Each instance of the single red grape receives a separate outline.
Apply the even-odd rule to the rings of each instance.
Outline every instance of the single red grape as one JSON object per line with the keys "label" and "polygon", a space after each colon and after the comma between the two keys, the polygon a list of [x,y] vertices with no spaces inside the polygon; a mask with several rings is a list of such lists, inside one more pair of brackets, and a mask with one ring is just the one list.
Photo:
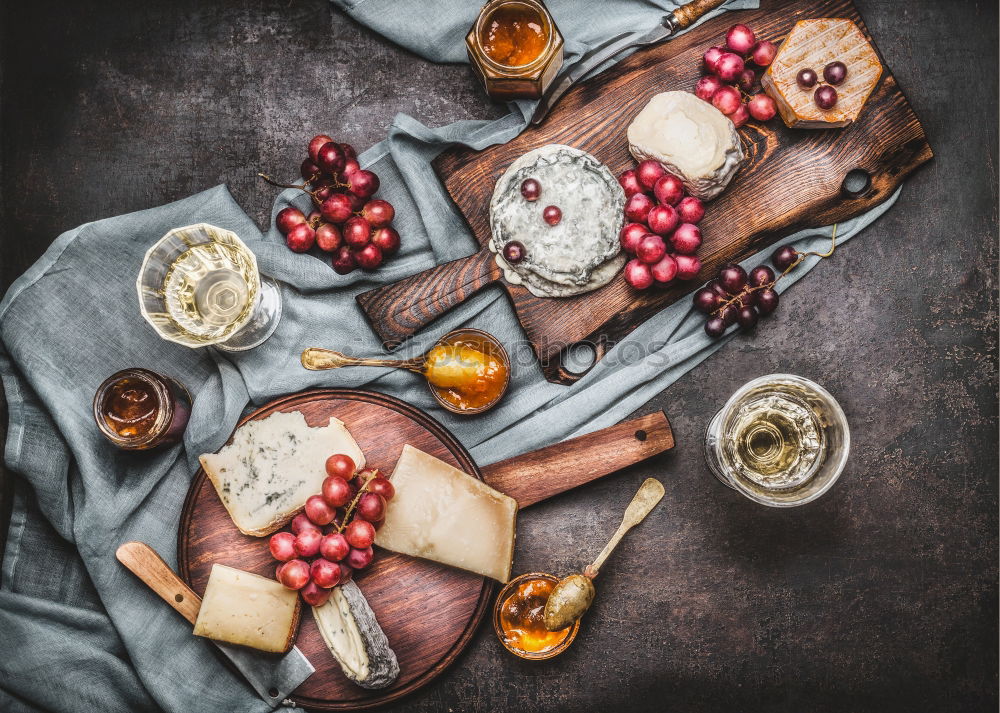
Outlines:
{"label": "single red grape", "polygon": [[749,274],[748,281],[750,285],[756,287],[765,285],[773,282],[775,278],[775,274],[771,268],[765,265],[759,265],[753,268]]}
{"label": "single red grape", "polygon": [[818,76],[816,72],[809,68],[804,68],[797,73],[796,78],[797,83],[802,89],[812,88],[818,81]]}
{"label": "single red grape", "polygon": [[356,519],[347,525],[344,531],[344,536],[350,547],[358,549],[363,549],[371,546],[375,538],[375,529],[371,522],[361,519]]}
{"label": "single red grape", "polygon": [[344,242],[349,246],[357,250],[366,246],[369,242],[371,235],[371,226],[367,220],[361,216],[353,216],[345,223],[342,231]]}
{"label": "single red grape", "polygon": [[293,559],[278,566],[276,573],[276,577],[280,583],[289,589],[300,590],[310,581],[310,569],[308,563],[300,559]]}
{"label": "single red grape", "polygon": [[739,91],[732,86],[724,85],[712,96],[712,104],[720,111],[728,116],[737,111],[742,105],[742,98]]}
{"label": "single red grape", "polygon": [[704,217],[705,211],[703,203],[697,198],[692,196],[688,196],[683,198],[677,206],[679,215],[682,222],[696,224]]}
{"label": "single red grape", "polygon": [[345,561],[353,570],[363,569],[369,565],[373,559],[374,554],[371,546],[363,548],[352,548],[348,554]]}
{"label": "single red grape", "polygon": [[342,224],[351,217],[352,213],[351,203],[346,195],[341,193],[335,193],[324,200],[321,205],[320,210],[324,219],[335,224]]}
{"label": "single red grape", "polygon": [[333,141],[333,139],[326,135],[317,135],[310,140],[307,152],[310,160],[315,164],[318,162],[318,153],[320,148],[327,143]]}
{"label": "single red grape", "polygon": [[295,535],[289,532],[278,532],[271,536],[269,543],[269,549],[273,558],[279,561],[285,562],[295,558],[296,554],[294,547]]}
{"label": "single red grape", "polygon": [[706,321],[704,329],[708,336],[715,338],[721,336],[726,330],[727,326],[721,317],[714,317]]}
{"label": "single red grape", "polygon": [[326,252],[333,252],[337,250],[342,243],[342,237],[338,228],[332,223],[322,222],[316,230],[316,243],[319,248]]}
{"label": "single red grape", "polygon": [[651,286],[654,280],[651,272],[649,266],[638,259],[634,258],[625,265],[624,272],[625,279],[633,288],[642,290]]}
{"label": "single red grape", "polygon": [[721,309],[718,313],[719,316],[727,327],[735,323],[738,315],[738,308],[733,304],[729,304]]}
{"label": "single red grape", "polygon": [[331,475],[326,478],[322,485],[322,496],[329,505],[335,507],[341,507],[347,504],[351,500],[353,493],[350,485],[340,475]]}
{"label": "single red grape", "polygon": [[756,44],[756,38],[752,30],[746,24],[734,24],[728,31],[726,37],[726,46],[735,53],[739,55],[744,56],[750,53]]}
{"label": "single red grape", "polygon": [[561,221],[562,214],[561,209],[553,205],[543,208],[542,216],[546,223],[553,227]]}
{"label": "single red grape", "polygon": [[717,62],[724,52],[723,48],[716,46],[712,46],[703,55],[704,66],[712,73],[716,72]]}
{"label": "single red grape", "polygon": [[649,212],[647,218],[647,222],[650,230],[655,233],[661,236],[667,236],[677,227],[680,222],[678,211],[671,204],[662,204],[653,207]]}
{"label": "single red grape", "polygon": [[730,52],[726,52],[721,55],[717,62],[715,72],[723,82],[736,82],[745,68],[744,60],[737,54]]}
{"label": "single red grape", "polygon": [[701,270],[701,264],[699,258],[693,255],[685,255],[679,254],[674,256],[678,269],[677,277],[682,280],[688,280],[696,278]]}
{"label": "single red grape", "polygon": [[798,252],[790,246],[786,245],[776,250],[771,256],[772,264],[779,270],[783,272],[793,265],[798,258]]}
{"label": "single red grape", "polygon": [[388,226],[392,221],[394,217],[394,208],[389,202],[382,199],[374,199],[367,202],[362,209],[362,214],[368,221],[373,228],[379,228]]}
{"label": "single red grape", "polygon": [[327,589],[334,587],[339,583],[341,571],[338,564],[321,557],[313,561],[310,567],[310,576],[312,581],[318,586]]}
{"label": "single red grape", "polygon": [[524,259],[525,251],[524,245],[518,241],[510,241],[503,246],[503,259],[512,264],[516,264],[520,262]]}
{"label": "single red grape", "polygon": [[348,186],[350,192],[363,199],[369,198],[378,190],[380,183],[377,175],[368,170],[360,169],[346,177]]}
{"label": "single red grape", "polygon": [[777,105],[771,97],[763,93],[759,93],[750,99],[747,104],[747,109],[752,117],[760,121],[767,121],[773,118],[777,112]]}
{"label": "single red grape", "polygon": [[751,58],[754,63],[761,67],[769,66],[773,61],[777,53],[777,47],[773,42],[762,40],[757,42],[752,51]]}
{"label": "single red grape", "polygon": [[312,522],[318,526],[322,526],[327,525],[332,522],[335,516],[335,509],[326,501],[322,495],[317,494],[308,497],[305,503],[305,513]]}
{"label": "single red grape", "polygon": [[333,532],[323,537],[320,544],[320,554],[325,558],[331,561],[339,561],[345,558],[351,548],[344,534]]}
{"label": "single red grape", "polygon": [[671,237],[670,242],[676,253],[687,255],[694,255],[702,243],[702,238],[701,231],[696,225],[688,223],[684,223],[679,226]]}
{"label": "single red grape", "polygon": [[661,176],[655,183],[653,187],[653,191],[656,198],[660,204],[674,206],[680,201],[684,194],[684,187],[682,181],[676,176],[668,173]]}
{"label": "single red grape", "polygon": [[536,201],[540,197],[541,191],[541,184],[537,179],[531,178],[527,178],[522,183],[520,189],[522,195],[527,201],[532,202]]}
{"label": "single red grape", "polygon": [[646,225],[635,222],[631,222],[624,225],[620,233],[620,242],[623,249],[630,254],[634,255],[639,242],[649,231]]}
{"label": "single red grape", "polygon": [[321,146],[317,151],[315,162],[318,167],[325,172],[331,175],[335,175],[343,169],[346,159],[345,155],[337,143],[330,141]]}
{"label": "single red grape", "polygon": [[830,84],[836,86],[843,82],[847,75],[847,67],[842,61],[835,61],[828,64],[824,67],[823,74],[825,81]]}
{"label": "single red grape", "polygon": [[670,254],[666,254],[656,263],[650,266],[650,270],[653,277],[658,283],[664,284],[668,284],[676,277],[678,269],[675,259]]}
{"label": "single red grape", "polygon": [[720,298],[713,290],[707,287],[704,287],[695,292],[693,299],[694,308],[705,314],[711,314],[717,308],[720,303]]}
{"label": "single red grape", "polygon": [[636,255],[642,262],[651,265],[660,261],[666,253],[666,244],[661,236],[650,233],[641,239],[637,246]]}
{"label": "single red grape", "polygon": [[289,206],[278,212],[275,218],[275,225],[283,235],[286,235],[296,226],[307,222],[305,214],[300,210],[294,207]]}
{"label": "single red grape", "polygon": [[301,534],[302,531],[309,529],[318,529],[316,525],[309,520],[306,514],[303,512],[298,514],[292,519],[290,527],[292,533],[296,535]]}
{"label": "single red grape", "polygon": [[344,168],[337,175],[338,180],[342,183],[346,183],[349,176],[360,169],[360,166],[356,158],[348,158],[345,162]]}
{"label": "single red grape", "polygon": [[307,529],[298,534],[293,544],[296,554],[302,557],[311,557],[317,554],[319,550],[320,542],[323,536],[319,529],[315,529],[309,530]]}
{"label": "single red grape", "polygon": [[368,492],[362,495],[358,502],[356,512],[359,517],[372,522],[382,519],[385,513],[386,503],[385,499],[380,495]]}
{"label": "single red grape", "polygon": [[777,309],[779,302],[779,295],[774,289],[765,289],[758,292],[758,298],[757,309],[762,316],[766,316],[772,313]]}
{"label": "single red grape", "polygon": [[306,252],[313,247],[315,240],[315,230],[304,222],[293,227],[286,236],[286,244],[292,251],[301,253]]}
{"label": "single red grape", "polygon": [[328,601],[332,590],[320,587],[316,582],[310,581],[300,590],[300,595],[305,602],[311,606],[316,607],[321,606]]}
{"label": "single red grape", "polygon": [[374,231],[371,238],[371,243],[379,248],[386,257],[396,253],[399,249],[401,243],[399,233],[394,229],[390,227],[382,227]]}
{"label": "single red grape", "polygon": [[347,245],[342,245],[336,252],[332,261],[332,266],[336,273],[343,275],[351,273],[356,268],[357,264],[351,251]]}
{"label": "single red grape", "polygon": [[746,124],[751,117],[746,104],[741,104],[733,113],[729,115],[729,118],[733,123],[736,128],[739,128]]}
{"label": "single red grape", "polygon": [[754,87],[756,80],[756,74],[753,69],[745,68],[740,74],[736,81],[737,86],[747,92],[749,92]]}
{"label": "single red grape", "polygon": [[382,476],[377,476],[368,482],[368,491],[382,496],[386,501],[391,500],[395,493],[395,489],[390,480]]}
{"label": "single red grape", "polygon": [[737,264],[731,263],[721,268],[719,272],[719,281],[722,286],[729,294],[734,295],[743,290],[747,283],[747,275],[744,269]]}
{"label": "single red grape", "polygon": [[638,180],[635,170],[629,169],[624,172],[618,177],[618,181],[624,190],[626,199],[630,198],[637,193],[642,193],[644,190]]}
{"label": "single red grape", "polygon": [[712,97],[717,90],[723,86],[722,82],[715,74],[702,76],[696,84],[694,94],[705,101],[711,102]]}
{"label": "single red grape", "polygon": [[737,321],[742,328],[749,330],[756,326],[759,316],[757,310],[752,306],[746,306],[739,309],[737,316]]}
{"label": "single red grape", "polygon": [[636,193],[627,200],[624,210],[625,217],[632,222],[646,223],[649,211],[655,206],[654,200],[644,193]]}
{"label": "single red grape", "polygon": [[647,159],[640,162],[636,169],[636,176],[640,185],[647,191],[652,190],[657,180],[667,172],[660,163],[654,160]]}
{"label": "single red grape", "polygon": [[838,98],[837,91],[832,86],[824,85],[816,89],[814,96],[814,100],[817,106],[825,111],[831,109],[836,105]]}
{"label": "single red grape", "polygon": [[303,179],[308,182],[311,182],[317,179],[321,174],[319,167],[309,158],[303,160],[300,166],[300,173]]}
{"label": "single red grape", "polygon": [[375,244],[369,243],[360,249],[355,251],[355,259],[359,267],[365,270],[375,270],[381,265],[384,259],[381,249]]}

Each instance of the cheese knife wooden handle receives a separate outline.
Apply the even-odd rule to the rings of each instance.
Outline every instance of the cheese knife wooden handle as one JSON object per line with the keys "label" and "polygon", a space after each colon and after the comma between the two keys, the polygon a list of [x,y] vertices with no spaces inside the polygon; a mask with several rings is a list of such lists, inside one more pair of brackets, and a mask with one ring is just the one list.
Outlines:
{"label": "cheese knife wooden handle", "polygon": [[610,474],[670,449],[675,445],[672,432],[664,412],[658,411],[648,415],[480,468],[485,483],[517,500],[519,508],[523,508]]}
{"label": "cheese knife wooden handle", "polygon": [[193,625],[196,621],[201,605],[201,598],[183,582],[180,578],[152,548],[144,543],[132,541],[123,544],[116,550],[116,558],[151,589]]}
{"label": "cheese knife wooden handle", "polygon": [[416,332],[487,285],[500,279],[501,271],[494,261],[493,253],[485,248],[478,253],[434,267],[389,285],[358,294],[356,300],[374,330],[387,348],[393,349]]}

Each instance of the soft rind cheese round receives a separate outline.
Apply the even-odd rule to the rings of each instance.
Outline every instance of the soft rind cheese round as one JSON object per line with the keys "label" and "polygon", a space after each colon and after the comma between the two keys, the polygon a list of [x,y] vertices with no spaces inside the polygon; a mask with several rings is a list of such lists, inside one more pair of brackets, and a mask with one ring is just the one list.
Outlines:
{"label": "soft rind cheese round", "polygon": [[[608,283],[624,265],[618,236],[623,222],[624,191],[609,170],[589,153],[568,146],[551,144],[529,152],[514,161],[497,183],[490,204],[491,239],[489,245],[508,282],[523,285],[539,297],[566,297],[590,291]],[[525,245],[525,259],[517,264],[508,263],[502,256],[503,246],[510,241],[517,241]],[[538,180],[542,187],[540,199],[530,202],[521,195],[520,186],[528,177]],[[544,207],[556,205],[562,212],[560,223],[549,226],[542,217]]]}
{"label": "soft rind cheese round", "polygon": [[733,122],[712,105],[689,92],[671,91],[655,95],[629,125],[627,132],[630,153],[639,161],[651,159],[657,161],[669,172],[680,178],[689,193],[702,200],[710,200],[722,192],[733,178],[744,158],[741,142]]}

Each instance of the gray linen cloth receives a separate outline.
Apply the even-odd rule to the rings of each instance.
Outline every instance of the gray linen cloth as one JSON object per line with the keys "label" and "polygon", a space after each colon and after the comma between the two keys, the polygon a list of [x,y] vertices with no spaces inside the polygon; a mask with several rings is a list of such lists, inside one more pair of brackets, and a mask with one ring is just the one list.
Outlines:
{"label": "gray linen cloth", "polygon": [[[290,253],[273,227],[264,236],[221,186],[169,205],[83,225],[59,237],[42,259],[11,287],[0,306],[0,367],[10,412],[5,464],[19,476],[0,584],[0,711],[263,711],[269,708],[241,679],[228,670],[210,644],[191,635],[190,626],[114,560],[115,548],[133,538],[148,542],[175,567],[178,515],[200,453],[218,449],[243,413],[282,394],[319,386],[368,387],[403,398],[443,421],[483,464],[618,422],[717,349],[728,339],[709,340],[702,331],[703,320],[684,299],[639,327],[575,386],[548,384],[524,344],[524,336],[501,289],[488,289],[416,336],[405,352],[418,353],[457,325],[480,326],[495,334],[515,352],[511,392],[498,408],[477,418],[457,418],[439,409],[418,377],[405,372],[371,369],[307,372],[297,362],[302,347],[314,345],[370,355],[382,351],[353,300],[354,294],[472,252],[476,243],[433,175],[428,161],[449,143],[480,147],[509,140],[523,128],[525,106],[516,106],[509,116],[491,122],[467,121],[432,130],[405,116],[395,118],[387,139],[361,157],[382,178],[381,194],[396,206],[402,253],[377,272],[338,276],[316,256]],[[161,340],[140,317],[134,283],[145,250],[170,228],[204,221],[236,231],[257,254],[262,271],[283,282],[284,315],[275,334],[263,345],[241,355],[185,348]],[[184,444],[146,454],[119,453],[101,438],[92,422],[91,399],[99,383],[114,370],[140,365],[179,379],[196,397]],[[429,15],[416,4],[371,0],[343,5],[361,22],[435,60],[462,60],[461,39],[476,13],[473,2],[438,3],[433,23],[419,24]],[[590,5],[554,0],[549,4],[574,49],[627,28],[649,28],[664,12],[654,4],[621,0]],[[856,234],[890,206],[892,199],[870,213],[838,227],[841,242]],[[826,247],[829,228],[788,237],[800,250]],[[306,208],[306,196],[287,190],[277,198],[271,216],[290,202]],[[818,262],[813,257],[780,285],[785,290]]]}

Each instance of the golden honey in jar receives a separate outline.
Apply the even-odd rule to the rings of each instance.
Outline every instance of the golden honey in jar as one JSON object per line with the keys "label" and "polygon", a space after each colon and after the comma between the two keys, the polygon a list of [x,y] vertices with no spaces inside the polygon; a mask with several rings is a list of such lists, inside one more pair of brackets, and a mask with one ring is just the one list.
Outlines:
{"label": "golden honey in jar", "polygon": [[476,413],[486,410],[498,402],[508,387],[510,374],[509,360],[506,352],[493,336],[479,330],[466,329],[450,333],[428,352],[425,363],[424,372],[430,387],[436,398],[452,411],[463,413]]}
{"label": "golden honey in jar", "polygon": [[149,370],[136,368],[119,371],[104,381],[98,389],[94,399],[94,417],[102,434],[117,447],[128,450],[143,450],[178,442],[181,438],[190,414],[190,397],[184,387],[175,381]]}
{"label": "golden honey in jar", "polygon": [[500,640],[509,651],[523,658],[532,659],[544,659],[554,656],[567,648],[575,637],[579,627],[579,621],[562,630],[551,632],[545,628],[543,619],[545,605],[558,580],[552,575],[541,573],[529,573],[515,578],[502,590],[497,600],[494,613],[494,627]]}
{"label": "golden honey in jar", "polygon": [[563,63],[563,39],[545,5],[537,0],[491,0],[482,9],[476,23],[466,37],[467,49],[472,66],[482,81],[489,95],[495,99],[540,98],[555,78]]}

